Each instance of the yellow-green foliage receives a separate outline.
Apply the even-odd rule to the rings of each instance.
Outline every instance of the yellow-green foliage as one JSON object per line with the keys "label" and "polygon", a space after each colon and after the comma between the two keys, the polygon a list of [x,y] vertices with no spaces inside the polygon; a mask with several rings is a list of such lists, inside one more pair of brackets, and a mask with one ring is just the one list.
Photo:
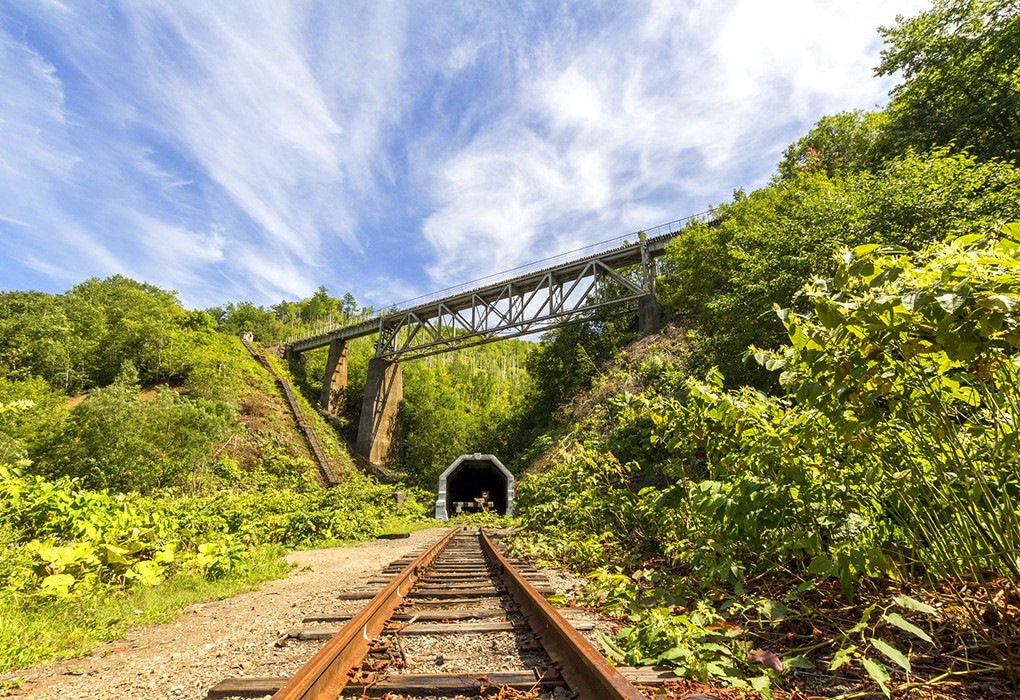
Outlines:
{"label": "yellow-green foliage", "polygon": [[0,464],[0,519],[11,528],[6,536],[11,547],[0,570],[2,589],[44,596],[63,596],[104,586],[157,585],[176,572],[193,572],[214,579],[245,565],[245,552],[264,544],[307,545],[329,541],[351,541],[376,536],[385,520],[421,518],[426,508],[414,496],[398,506],[390,499],[390,489],[359,475],[326,492],[299,493],[281,490],[246,494],[221,493],[214,496],[194,498],[143,497],[82,489],[79,484],[66,478],[50,481]]}
{"label": "yellow-green foliage", "polygon": [[[614,600],[636,621],[613,642],[628,663],[675,662],[689,675],[727,677],[739,666],[739,645],[712,634],[698,636],[732,662],[723,663],[703,645],[691,652],[692,625],[713,624],[716,613],[706,610],[685,622],[656,616],[654,608],[686,590],[684,606],[710,591],[730,590],[727,615],[742,615],[756,588],[787,587],[785,605],[794,606],[800,592],[836,581],[851,601],[879,577],[951,580],[984,589],[989,602],[1003,586],[1015,596],[1020,589],[1020,453],[1015,447],[1020,400],[1020,226],[958,238],[917,253],[871,245],[842,252],[831,279],[819,279],[806,290],[812,310],[800,315],[782,311],[791,344],[779,352],[751,351],[755,358],[780,377],[787,394],[773,397],[751,389],[726,390],[717,371],[701,382],[677,375],[637,396],[621,395],[612,404],[613,433],[607,441],[569,445],[545,468],[519,481],[517,498],[522,525],[531,533],[519,547],[538,555],[598,572],[595,598]],[[931,609],[915,603],[888,603],[881,617],[867,618],[826,663],[842,666],[854,659],[884,687],[889,678],[879,660],[910,664],[887,635],[891,627],[928,639],[902,612],[929,614]],[[1017,637],[1007,613],[992,602],[974,608],[974,626],[1006,669],[1014,666]],[[649,462],[620,463],[612,449],[643,440]],[[611,572],[624,563],[631,576]],[[641,488],[652,477],[658,485]],[[656,561],[656,572],[642,568]]]}
{"label": "yellow-green foliage", "polygon": [[[417,492],[398,506],[390,496],[391,489],[356,473],[331,491],[296,492],[276,489],[264,492],[228,493],[192,498],[118,494],[82,489],[80,483],[66,478],[51,480],[0,464],[0,595],[0,670],[18,667],[46,658],[84,651],[96,642],[116,636],[131,622],[162,620],[187,603],[204,597],[225,595],[286,570],[277,559],[283,547],[310,546],[354,541],[374,537],[385,529],[405,528],[423,520],[428,507]],[[60,625],[64,635],[54,635],[51,626]],[[166,588],[165,595],[150,592]]]}

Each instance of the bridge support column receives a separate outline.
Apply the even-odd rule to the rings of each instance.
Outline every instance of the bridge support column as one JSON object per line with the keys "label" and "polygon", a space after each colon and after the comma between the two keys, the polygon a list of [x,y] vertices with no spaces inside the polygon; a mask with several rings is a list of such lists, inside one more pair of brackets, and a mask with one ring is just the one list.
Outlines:
{"label": "bridge support column", "polygon": [[320,395],[320,403],[323,409],[330,415],[340,417],[345,407],[348,378],[348,349],[345,340],[336,339],[330,342],[328,357]]}
{"label": "bridge support column", "polygon": [[644,288],[649,293],[638,299],[639,331],[648,333],[658,331],[661,325],[661,310],[656,297],[656,289],[657,267],[656,262],[649,252],[647,239],[645,234],[642,230],[639,234],[641,245],[642,266],[644,270]]}
{"label": "bridge support column", "polygon": [[639,330],[646,333],[658,331],[661,325],[661,310],[655,295],[647,295],[638,299]]}
{"label": "bridge support column", "polygon": [[359,426],[355,449],[357,453],[373,464],[377,464],[389,461],[396,456],[399,434],[398,428],[399,406],[402,399],[402,372],[399,363],[381,358],[374,358],[369,361]]}

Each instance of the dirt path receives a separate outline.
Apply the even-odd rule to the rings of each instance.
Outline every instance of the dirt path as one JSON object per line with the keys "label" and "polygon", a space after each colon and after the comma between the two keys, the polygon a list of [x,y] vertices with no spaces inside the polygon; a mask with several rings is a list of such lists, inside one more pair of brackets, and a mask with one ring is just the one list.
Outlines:
{"label": "dirt path", "polygon": [[375,541],[349,547],[298,552],[286,558],[298,565],[288,578],[264,584],[258,591],[240,594],[225,600],[191,605],[176,621],[167,624],[132,628],[124,639],[99,646],[89,656],[41,665],[11,674],[25,679],[24,696],[34,698],[88,699],[109,698],[204,698],[207,690],[223,678],[239,675],[289,675],[290,670],[303,661],[295,646],[275,646],[281,630],[298,626],[307,612],[351,610],[349,603],[334,601],[333,592],[357,588],[392,561],[439,538],[442,529],[431,529],[412,533],[408,539]]}

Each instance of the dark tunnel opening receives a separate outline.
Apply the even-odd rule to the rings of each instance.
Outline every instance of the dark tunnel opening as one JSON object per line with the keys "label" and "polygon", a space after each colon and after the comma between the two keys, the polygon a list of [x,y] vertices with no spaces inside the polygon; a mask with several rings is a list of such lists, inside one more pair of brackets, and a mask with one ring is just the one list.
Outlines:
{"label": "dark tunnel opening", "polygon": [[447,510],[450,516],[460,512],[478,512],[483,510],[475,505],[475,499],[482,497],[483,492],[488,492],[487,502],[494,504],[489,509],[505,516],[507,509],[507,494],[508,486],[507,479],[494,463],[486,461],[465,461],[452,473],[447,478],[446,492],[447,496],[446,502]]}

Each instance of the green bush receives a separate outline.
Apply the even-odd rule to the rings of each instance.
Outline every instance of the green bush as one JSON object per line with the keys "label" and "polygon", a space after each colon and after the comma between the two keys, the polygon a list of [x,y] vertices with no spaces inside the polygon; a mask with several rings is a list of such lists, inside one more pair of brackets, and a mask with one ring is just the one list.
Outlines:
{"label": "green bush", "polygon": [[108,488],[119,491],[146,491],[179,483],[205,461],[212,448],[236,423],[233,409],[225,403],[184,397],[168,387],[158,387],[151,398],[142,397],[135,369],[129,363],[113,384],[92,392],[71,411],[62,429],[54,435],[50,444],[40,447],[34,455],[42,471],[54,476],[79,477],[87,488]]}
{"label": "green bush", "polygon": [[750,385],[777,391],[776,376],[745,360],[748,345],[774,349],[786,340],[785,328],[771,311],[775,303],[804,313],[810,303],[799,292],[815,276],[830,276],[835,270],[837,251],[869,242],[920,248],[950,237],[981,232],[1000,221],[1020,218],[1020,169],[1002,162],[979,162],[975,157],[942,149],[929,154],[910,153],[885,163],[875,172],[855,172],[829,178],[822,172],[805,172],[747,195],[742,194],[716,210],[717,224],[693,223],[669,244],[658,289],[666,311],[687,318],[700,338],[701,366],[719,366],[731,386]]}
{"label": "green bush", "polygon": [[[627,610],[637,624],[614,640],[624,659],[664,659],[658,641],[673,634],[655,620],[655,609],[678,591],[713,595],[722,587],[741,601],[759,585],[802,591],[838,581],[847,600],[874,588],[868,582],[880,577],[925,578],[934,585],[950,580],[983,589],[987,605],[959,604],[1006,670],[1015,666],[1016,633],[1008,612],[993,602],[1001,587],[1020,593],[1020,464],[1015,416],[1020,412],[1020,225],[963,237],[918,253],[873,245],[842,252],[831,279],[819,279],[804,293],[811,309],[803,314],[781,311],[791,345],[773,353],[751,348],[751,355],[779,377],[786,396],[769,396],[753,389],[726,390],[717,371],[701,382],[677,375],[637,396],[621,395],[611,405],[612,432],[608,441],[569,444],[544,468],[518,483],[520,520],[527,533],[518,548],[598,574],[594,595],[609,595],[622,584],[632,600],[650,586],[649,612]],[[663,487],[641,487],[646,468],[635,462],[621,464],[609,447],[619,432],[631,443],[640,432],[659,452]],[[619,583],[611,566],[638,574],[646,562],[656,562],[657,581]],[[863,656],[861,665],[883,685],[873,656]],[[870,648],[889,659],[889,641],[879,636]],[[877,633],[874,621],[864,620],[859,629]]]}
{"label": "green bush", "polygon": [[12,548],[0,568],[0,590],[59,597],[91,591],[103,586],[157,585],[176,573],[196,573],[210,579],[230,574],[246,566],[246,553],[266,544],[298,546],[365,539],[378,535],[385,522],[397,519],[415,520],[423,517],[427,508],[414,496],[397,506],[389,496],[391,490],[360,475],[326,492],[300,493],[285,491],[239,494],[225,493],[203,498],[145,497],[82,489],[80,482],[64,478],[50,481],[36,475],[26,475],[16,468],[0,465],[0,520],[11,529],[3,537]]}

